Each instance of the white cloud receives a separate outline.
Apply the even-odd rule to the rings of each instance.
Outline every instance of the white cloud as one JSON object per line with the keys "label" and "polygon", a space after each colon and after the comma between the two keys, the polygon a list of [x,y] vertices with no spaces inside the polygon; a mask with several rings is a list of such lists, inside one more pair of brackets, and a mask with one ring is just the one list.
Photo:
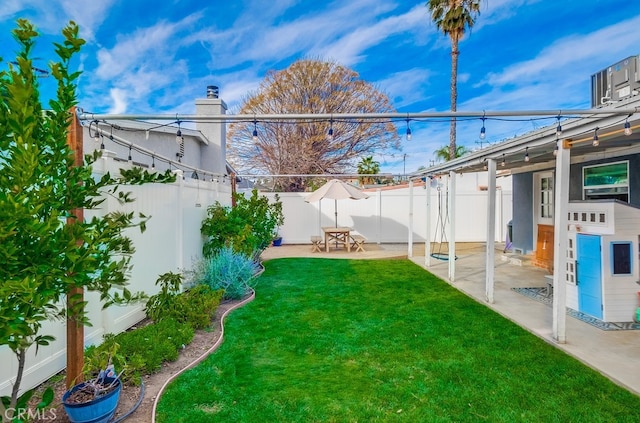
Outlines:
{"label": "white cloud", "polygon": [[113,114],[118,114],[126,112],[127,108],[127,102],[128,96],[124,89],[114,88],[109,91],[112,102],[113,103],[108,113]]}

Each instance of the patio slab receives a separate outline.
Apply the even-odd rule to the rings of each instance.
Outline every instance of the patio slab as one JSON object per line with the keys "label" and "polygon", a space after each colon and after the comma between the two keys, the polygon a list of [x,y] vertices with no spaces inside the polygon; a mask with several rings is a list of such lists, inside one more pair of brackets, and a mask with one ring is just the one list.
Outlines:
{"label": "patio slab", "polygon": [[[513,291],[513,287],[545,287],[547,271],[532,266],[525,260],[505,260],[502,253],[502,245],[496,245],[494,301],[491,305],[485,299],[485,246],[480,243],[456,243],[456,263],[455,280],[449,284],[487,306],[553,345],[569,354],[635,394],[640,396],[640,330],[603,330],[570,316],[566,320],[566,343],[560,344],[552,338],[552,307]],[[261,255],[264,260],[285,257],[306,257],[346,259],[384,259],[407,258],[407,244],[365,244],[365,252],[347,252],[343,250],[333,250],[329,252],[313,252],[310,245],[283,245],[279,247],[270,247]],[[430,268],[425,266],[424,244],[414,244],[412,261],[448,282],[448,261],[432,259]]]}

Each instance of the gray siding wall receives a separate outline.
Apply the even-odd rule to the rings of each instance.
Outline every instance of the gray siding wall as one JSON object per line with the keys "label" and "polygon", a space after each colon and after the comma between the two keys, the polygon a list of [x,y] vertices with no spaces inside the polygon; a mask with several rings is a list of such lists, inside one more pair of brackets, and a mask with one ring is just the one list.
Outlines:
{"label": "gray siding wall", "polygon": [[533,173],[522,173],[512,175],[513,191],[513,218],[512,222],[513,228],[513,238],[512,240],[513,248],[520,250],[525,254],[531,252],[533,249]]}
{"label": "gray siding wall", "polygon": [[[570,189],[569,194],[570,196],[569,201],[577,201],[582,200],[582,170],[584,166],[588,166],[629,160],[629,203],[640,208],[640,155],[625,156],[599,160],[576,164],[572,164],[570,171]],[[515,188],[514,190],[514,201],[515,199]]]}

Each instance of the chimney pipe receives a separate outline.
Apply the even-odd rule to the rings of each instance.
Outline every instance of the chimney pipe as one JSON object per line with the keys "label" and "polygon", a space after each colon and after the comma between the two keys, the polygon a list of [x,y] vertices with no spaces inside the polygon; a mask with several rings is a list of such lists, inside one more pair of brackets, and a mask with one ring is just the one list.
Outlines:
{"label": "chimney pipe", "polygon": [[218,86],[213,85],[209,85],[208,87],[207,85],[207,98],[213,98],[217,99],[219,96],[219,90]]}

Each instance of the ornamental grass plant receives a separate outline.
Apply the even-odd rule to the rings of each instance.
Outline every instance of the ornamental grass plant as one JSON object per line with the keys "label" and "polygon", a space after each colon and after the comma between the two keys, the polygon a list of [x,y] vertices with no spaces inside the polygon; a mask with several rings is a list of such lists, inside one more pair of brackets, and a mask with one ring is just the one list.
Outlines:
{"label": "ornamental grass plant", "polygon": [[158,422],[368,422],[372,421],[439,422],[640,422],[640,397],[618,386],[597,372],[470,298],[408,260],[340,260],[305,258],[288,258],[267,261],[253,302],[233,312],[227,319],[224,342],[218,351],[176,380],[161,398],[158,410]]}

